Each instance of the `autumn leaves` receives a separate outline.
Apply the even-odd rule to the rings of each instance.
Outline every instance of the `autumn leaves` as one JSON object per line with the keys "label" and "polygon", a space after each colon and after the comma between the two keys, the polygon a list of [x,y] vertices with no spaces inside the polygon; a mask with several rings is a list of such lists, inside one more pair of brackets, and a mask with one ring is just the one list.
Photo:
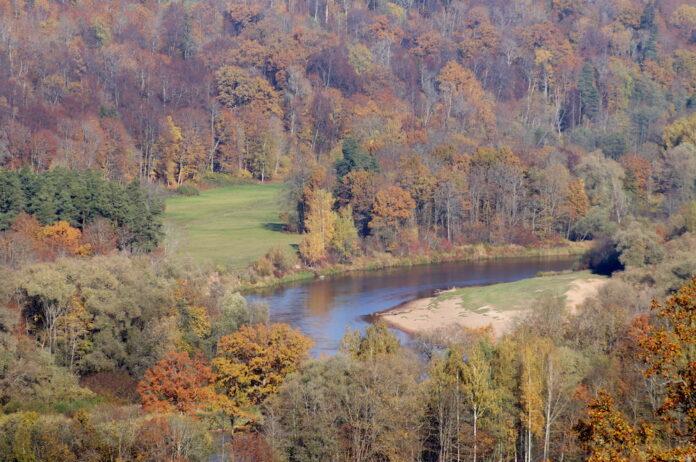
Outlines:
{"label": "autumn leaves", "polygon": [[258,417],[256,407],[277,391],[284,378],[298,367],[301,360],[305,358],[312,343],[309,338],[285,324],[262,324],[242,326],[237,332],[221,337],[217,345],[217,355],[211,361],[212,367],[199,355],[192,358],[187,351],[180,352],[170,351],[154,366],[145,372],[145,380],[138,385],[138,391],[144,408],[149,411],[195,414],[202,411],[222,411],[231,417],[232,421],[239,416],[253,422]]}

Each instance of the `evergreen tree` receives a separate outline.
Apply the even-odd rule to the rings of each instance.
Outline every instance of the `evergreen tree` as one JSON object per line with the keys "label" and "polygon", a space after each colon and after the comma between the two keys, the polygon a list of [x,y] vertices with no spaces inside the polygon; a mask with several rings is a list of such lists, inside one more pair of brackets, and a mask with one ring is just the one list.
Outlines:
{"label": "evergreen tree", "polygon": [[131,251],[150,251],[154,249],[163,237],[161,214],[163,210],[163,205],[158,201],[149,201],[145,193],[144,189],[140,187],[139,181],[135,180],[126,187],[126,199],[129,206],[127,224],[130,234],[127,245]]}
{"label": "evergreen tree", "polygon": [[14,172],[0,170],[0,231],[9,228],[18,214],[22,210],[24,203],[24,199],[19,176]]}
{"label": "evergreen tree", "polygon": [[349,173],[356,170],[379,171],[379,167],[375,158],[371,155],[363,150],[358,140],[352,137],[344,139],[342,148],[343,158],[337,162],[335,166],[338,177],[341,179]]}
{"label": "evergreen tree", "polygon": [[67,221],[72,226],[76,227],[80,225],[78,217],[77,211],[73,204],[73,200],[69,189],[63,188],[59,190],[57,195],[56,212],[57,220],[62,221]]}
{"label": "evergreen tree", "polygon": [[136,181],[125,187],[116,182],[104,180],[97,171],[73,171],[66,169],[58,169],[38,175],[26,168],[18,172],[0,170],[0,231],[8,229],[20,211],[35,215],[43,225],[50,225],[60,220],[67,221],[72,227],[81,228],[100,217],[108,219],[114,227],[122,230],[120,242],[121,247],[139,251],[149,251],[155,248],[163,237],[161,215],[163,211],[163,205],[160,201],[149,198],[143,188]]}
{"label": "evergreen tree", "polygon": [[642,33],[643,38],[639,44],[637,58],[641,62],[647,59],[653,60],[657,60],[657,44],[658,30],[655,18],[655,3],[650,1],[646,6],[643,12],[639,28]]}
{"label": "evergreen tree", "polygon": [[47,225],[53,224],[57,219],[57,212],[56,189],[50,178],[45,178],[47,179],[40,183],[39,188],[35,196],[29,199],[29,206],[27,211],[35,215],[36,217],[42,224]]}
{"label": "evergreen tree", "polygon": [[594,68],[590,63],[586,63],[582,68],[578,84],[578,89],[580,93],[581,105],[581,112],[591,120],[595,118],[599,110],[599,93],[597,88],[595,79]]}

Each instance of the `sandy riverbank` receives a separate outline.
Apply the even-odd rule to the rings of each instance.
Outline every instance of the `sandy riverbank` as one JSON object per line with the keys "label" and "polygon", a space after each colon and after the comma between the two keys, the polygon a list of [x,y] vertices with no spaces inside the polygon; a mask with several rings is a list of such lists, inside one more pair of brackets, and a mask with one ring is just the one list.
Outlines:
{"label": "sandy riverbank", "polygon": [[[509,331],[519,319],[526,314],[538,298],[534,293],[539,293],[543,290],[534,287],[531,283],[522,281],[492,286],[468,288],[445,292],[436,297],[418,299],[387,311],[375,314],[374,317],[385,322],[390,326],[408,333],[421,333],[442,329],[449,329],[455,326],[472,329],[479,329],[491,326],[496,336],[500,336]],[[569,279],[565,276],[567,283],[562,293],[555,294],[564,297],[567,308],[572,311],[587,298],[595,296],[608,279],[594,276],[588,277],[576,277],[571,274]],[[473,297],[477,300],[471,302],[468,291],[491,292],[490,303],[481,302],[485,297]],[[510,304],[505,298],[497,297],[495,290],[503,292],[510,288],[506,296],[514,296],[519,291],[518,303]],[[539,281],[543,284],[545,278],[534,278],[530,281]],[[529,287],[528,293],[522,293]]]}

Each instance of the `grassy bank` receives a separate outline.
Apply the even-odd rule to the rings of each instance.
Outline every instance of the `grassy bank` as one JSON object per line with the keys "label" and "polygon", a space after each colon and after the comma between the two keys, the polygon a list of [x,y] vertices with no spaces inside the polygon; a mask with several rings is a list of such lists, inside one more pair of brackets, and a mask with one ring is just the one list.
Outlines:
{"label": "grassy bank", "polygon": [[279,218],[280,204],[279,199],[281,184],[248,184],[243,185],[223,187],[202,191],[199,196],[188,197],[180,196],[171,197],[166,202],[165,220],[170,226],[170,241],[174,241],[173,247],[176,254],[183,256],[190,256],[195,262],[208,262],[224,266],[228,269],[242,269],[260,257],[273,246],[280,246],[292,251],[291,246],[298,244],[300,235],[283,232]]}
{"label": "grassy bank", "polygon": [[601,286],[605,284],[607,278],[594,275],[587,271],[580,271],[536,277],[513,282],[457,289],[444,292],[434,297],[418,299],[383,312],[375,313],[375,318],[384,321],[391,327],[413,334],[430,335],[434,333],[441,337],[462,328],[475,329],[489,329],[498,338],[513,329],[518,319],[526,313],[537,308],[544,299],[554,297],[560,298],[571,311],[589,297],[596,295]]}
{"label": "grassy bank", "polygon": [[588,281],[597,280],[605,280],[605,277],[594,275],[587,271],[580,271],[525,279],[513,282],[496,284],[485,286],[463,288],[445,292],[432,299],[430,304],[434,307],[443,302],[453,300],[457,302],[459,306],[468,310],[479,312],[494,310],[502,312],[528,309],[539,300],[546,297],[556,297],[565,298],[569,291],[578,280]]}

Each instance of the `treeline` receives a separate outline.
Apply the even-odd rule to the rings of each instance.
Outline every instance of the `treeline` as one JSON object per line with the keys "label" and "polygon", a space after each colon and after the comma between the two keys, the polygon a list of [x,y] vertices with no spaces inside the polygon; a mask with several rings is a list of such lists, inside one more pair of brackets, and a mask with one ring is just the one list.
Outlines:
{"label": "treeline", "polygon": [[101,233],[111,232],[118,248],[133,251],[149,251],[157,247],[163,236],[161,215],[163,211],[162,202],[142,188],[137,180],[125,186],[115,181],[105,180],[101,172],[94,170],[79,171],[60,168],[38,174],[25,167],[19,171],[0,169],[0,231],[11,231],[21,213],[32,215],[43,225],[52,225],[57,222],[65,222],[71,226],[83,231],[102,218],[105,222],[92,226],[93,232],[99,227]]}
{"label": "treeline", "polygon": [[[563,313],[557,301],[547,301],[512,334],[493,342],[485,331],[462,333],[453,346],[425,350],[429,361],[419,361],[412,351],[400,348],[398,340],[381,326],[369,327],[363,337],[349,336],[342,354],[308,363],[289,379],[267,408],[266,435],[272,445],[280,450],[280,460],[295,461],[327,460],[338,461],[398,460],[415,461],[500,461],[565,460],[628,461],[689,460],[695,453],[692,391],[685,391],[694,384],[690,333],[681,330],[694,320],[694,280],[663,307],[655,305],[665,328],[652,327],[644,315],[629,321],[635,313],[616,303],[625,300],[625,285],[613,282],[596,299],[573,314]],[[655,402],[644,398],[654,392]],[[673,347],[676,356],[666,354]],[[667,338],[668,344],[656,344]]]}

